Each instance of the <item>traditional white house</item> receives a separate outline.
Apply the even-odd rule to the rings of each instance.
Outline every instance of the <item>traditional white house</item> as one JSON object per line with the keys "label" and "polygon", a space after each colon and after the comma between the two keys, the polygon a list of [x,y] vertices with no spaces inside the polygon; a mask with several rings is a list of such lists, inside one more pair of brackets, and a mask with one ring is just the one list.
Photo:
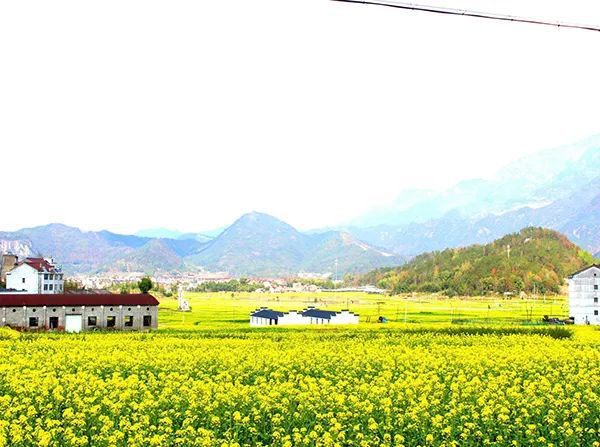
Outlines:
{"label": "traditional white house", "polygon": [[263,307],[263,308],[258,309],[250,314],[250,326],[262,326],[279,325],[279,318],[285,314],[282,312],[275,311]]}
{"label": "traditional white house", "polygon": [[263,307],[255,311],[250,314],[250,326],[288,325],[330,324],[359,324],[359,316],[347,310],[335,311],[320,310],[313,307],[310,307],[300,312],[294,310],[287,312],[276,311]]}
{"label": "traditional white house", "polygon": [[348,310],[343,310],[338,312],[334,311],[320,310],[313,307],[309,307],[302,312],[303,318],[308,319],[310,324],[359,324],[359,316]]}
{"label": "traditional white house", "polygon": [[600,285],[600,265],[592,265],[572,274],[569,278],[569,303],[570,317],[574,319],[574,324],[583,324],[600,325],[600,306],[599,299],[600,295],[599,291]]}
{"label": "traditional white house", "polygon": [[31,294],[60,294],[64,292],[64,276],[60,269],[56,266],[51,258],[27,258],[6,274],[6,288],[15,291],[25,291]]}

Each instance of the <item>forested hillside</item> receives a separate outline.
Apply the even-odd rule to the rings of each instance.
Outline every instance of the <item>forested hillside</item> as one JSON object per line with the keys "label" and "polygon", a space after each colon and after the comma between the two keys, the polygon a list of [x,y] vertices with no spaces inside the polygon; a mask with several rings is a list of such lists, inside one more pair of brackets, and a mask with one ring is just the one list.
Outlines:
{"label": "forested hillside", "polygon": [[557,293],[569,274],[594,261],[592,256],[572,243],[563,235],[555,231],[541,228],[526,228],[519,232],[505,236],[489,244],[477,245],[422,254],[403,266],[395,268],[379,269],[355,278],[354,282],[362,284],[376,284],[397,293],[406,292],[442,292],[448,295],[476,295],[488,293],[520,292]]}

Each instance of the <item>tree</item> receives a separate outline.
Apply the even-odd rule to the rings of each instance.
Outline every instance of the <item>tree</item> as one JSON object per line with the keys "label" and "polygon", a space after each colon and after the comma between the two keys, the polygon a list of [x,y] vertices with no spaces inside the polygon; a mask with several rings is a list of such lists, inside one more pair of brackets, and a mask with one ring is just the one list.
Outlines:
{"label": "tree", "polygon": [[142,280],[138,283],[138,287],[142,293],[146,294],[153,288],[153,284],[150,278],[149,277],[145,277],[141,279]]}

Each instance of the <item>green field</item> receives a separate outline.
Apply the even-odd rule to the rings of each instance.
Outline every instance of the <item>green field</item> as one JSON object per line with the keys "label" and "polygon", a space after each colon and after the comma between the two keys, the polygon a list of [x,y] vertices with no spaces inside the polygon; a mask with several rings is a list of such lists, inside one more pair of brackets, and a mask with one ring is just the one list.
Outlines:
{"label": "green field", "polygon": [[163,329],[205,328],[224,327],[236,328],[249,326],[249,313],[259,307],[268,307],[279,311],[298,310],[311,306],[331,310],[348,309],[360,315],[361,325],[374,324],[380,315],[386,317],[390,323],[402,323],[411,324],[418,323],[491,325],[506,324],[539,324],[544,315],[563,318],[568,318],[568,304],[564,296],[542,296],[532,299],[492,297],[468,298],[450,298],[426,295],[387,296],[358,293],[286,293],[282,294],[232,293],[189,293],[185,295],[193,310],[187,313],[177,311],[177,299],[160,297],[159,326]]}

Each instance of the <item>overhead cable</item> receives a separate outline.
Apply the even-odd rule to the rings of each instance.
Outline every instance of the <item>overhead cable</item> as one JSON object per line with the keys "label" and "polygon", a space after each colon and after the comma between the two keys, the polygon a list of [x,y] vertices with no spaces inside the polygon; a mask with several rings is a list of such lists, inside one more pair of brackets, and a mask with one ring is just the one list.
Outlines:
{"label": "overhead cable", "polygon": [[392,1],[366,0],[331,0],[339,2],[364,4],[390,7],[399,9],[419,11],[434,13],[497,20],[550,26],[562,28],[568,28],[600,32],[600,25],[588,25],[564,22],[553,21],[531,18],[492,13],[481,12],[470,10],[433,6],[422,5]]}

